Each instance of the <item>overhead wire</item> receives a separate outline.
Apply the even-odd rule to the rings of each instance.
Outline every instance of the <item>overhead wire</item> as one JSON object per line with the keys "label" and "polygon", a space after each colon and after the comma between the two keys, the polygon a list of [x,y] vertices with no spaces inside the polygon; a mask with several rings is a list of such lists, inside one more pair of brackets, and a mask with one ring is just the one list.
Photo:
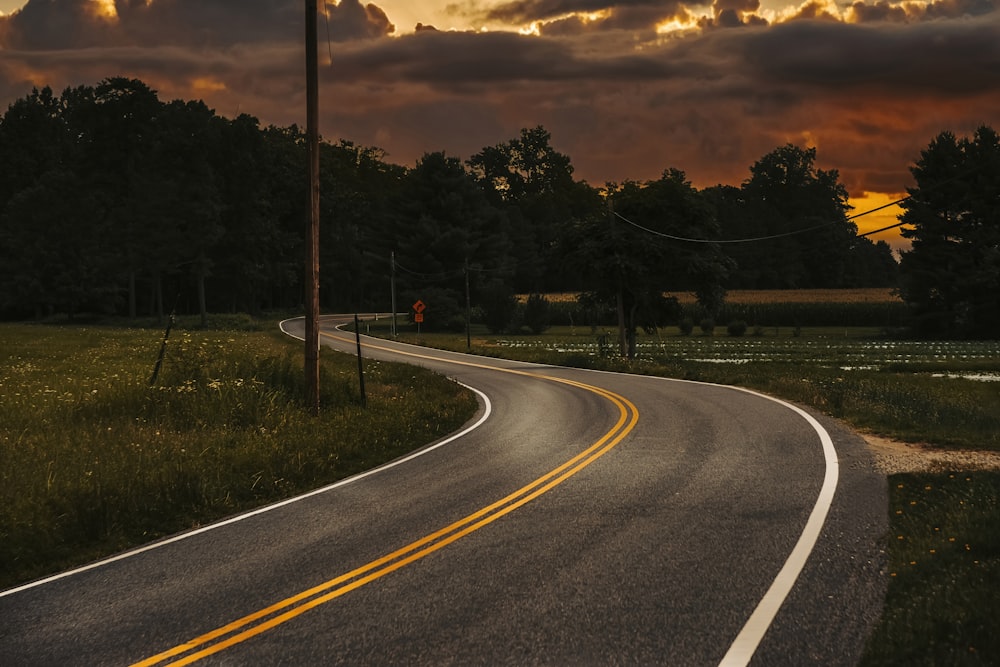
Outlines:
{"label": "overhead wire", "polygon": [[[721,244],[757,242],[776,239],[810,232],[837,224],[842,221],[832,221],[801,229],[783,233],[764,236],[735,239],[702,239],[683,237],[669,234],[650,229],[631,221],[615,211],[614,215],[626,223],[649,234],[676,241],[695,243],[712,243]],[[846,217],[843,221],[848,222],[890,207],[898,205],[912,197],[908,196],[861,213]],[[857,234],[858,237],[865,237],[905,225],[903,222],[861,234]]]}
{"label": "overhead wire", "polygon": [[[698,239],[681,237],[660,232],[645,227],[625,218],[616,212],[615,216],[630,225],[650,234],[677,241],[696,243],[743,243],[756,242],[775,239],[809,232],[829,226],[837,224],[842,221],[833,221],[810,227],[780,234],[758,237],[739,239]],[[922,192],[934,191],[983,169],[983,165],[977,165],[959,172],[943,180],[932,186],[921,188]],[[901,198],[869,210],[845,218],[844,221],[851,221],[890,207],[898,205],[913,198],[913,194]],[[856,237],[866,237],[903,226],[906,222],[901,222],[878,229],[857,234]]]}

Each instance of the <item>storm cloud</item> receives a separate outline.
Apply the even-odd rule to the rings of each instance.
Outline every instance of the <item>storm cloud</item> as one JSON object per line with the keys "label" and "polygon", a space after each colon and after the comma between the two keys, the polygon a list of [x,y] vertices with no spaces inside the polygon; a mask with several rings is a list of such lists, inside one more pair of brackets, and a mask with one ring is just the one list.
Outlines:
{"label": "storm cloud", "polygon": [[[320,5],[322,135],[383,148],[391,161],[410,166],[426,152],[441,150],[462,158],[517,136],[522,127],[546,126],[557,149],[571,156],[577,175],[598,186],[607,181],[655,179],[667,167],[683,169],[697,186],[741,183],[754,161],[785,142],[816,147],[821,168],[837,168],[852,195],[868,192],[899,194],[911,183],[908,168],[931,139],[944,129],[966,135],[982,124],[1000,125],[1000,12],[991,0],[853,4],[808,3],[778,15],[765,13],[758,0],[673,1],[541,0],[453,3],[447,12],[510,22],[509,30],[434,31],[431,15],[417,32],[398,32],[391,10],[353,0]],[[224,117],[246,112],[272,124],[304,123],[303,4],[298,0],[122,0],[30,0],[19,12],[0,18],[0,98],[8,103],[46,84],[56,90],[122,75],[143,79],[164,98],[202,99]]]}

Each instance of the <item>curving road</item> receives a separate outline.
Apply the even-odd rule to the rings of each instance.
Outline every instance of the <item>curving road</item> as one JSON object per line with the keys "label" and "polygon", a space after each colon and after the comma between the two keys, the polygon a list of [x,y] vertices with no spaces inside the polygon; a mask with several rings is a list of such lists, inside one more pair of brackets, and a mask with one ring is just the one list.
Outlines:
{"label": "curving road", "polygon": [[[371,473],[69,573],[0,593],[0,665],[326,664],[484,665],[854,665],[884,598],[886,488],[861,439],[832,420],[752,392],[704,384],[532,365],[429,350],[365,338],[367,359],[401,360],[433,368],[479,391],[481,410],[465,431]],[[335,331],[336,318],[326,319],[323,345],[354,351],[354,338]],[[301,336],[301,320],[283,323],[288,334]]]}

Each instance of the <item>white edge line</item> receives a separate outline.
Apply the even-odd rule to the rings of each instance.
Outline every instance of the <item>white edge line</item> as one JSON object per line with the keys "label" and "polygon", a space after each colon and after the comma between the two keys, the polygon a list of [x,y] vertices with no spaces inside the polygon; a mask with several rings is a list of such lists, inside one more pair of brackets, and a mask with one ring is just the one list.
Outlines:
{"label": "white edge line", "polygon": [[[834,498],[839,477],[839,465],[838,456],[831,437],[824,427],[806,411],[784,400],[742,387],[674,378],[659,378],[667,381],[706,385],[743,392],[777,403],[798,414],[814,429],[821,441],[826,466],[824,480],[812,510],[800,536],[781,569],[733,642],[720,663],[720,667],[743,667],[748,664],[802,571],[820,535]],[[598,373],[622,375],[618,372],[590,369],[574,369]],[[463,356],[478,356],[457,352],[448,353]],[[540,366],[529,362],[517,362],[532,366]]]}
{"label": "white edge line", "polygon": [[[83,566],[0,592],[0,598],[50,583],[91,570],[95,569],[208,532],[239,522],[341,487],[403,464],[462,438],[485,423],[492,413],[492,404],[486,394],[472,386],[456,381],[456,383],[476,393],[483,402],[484,408],[483,413],[478,420],[464,429],[434,444],[430,445],[380,466],[306,493],[183,533]],[[278,325],[285,333],[282,322]]]}
{"label": "white edge line", "polygon": [[816,419],[800,408],[780,399],[739,387],[730,388],[765,398],[784,406],[802,416],[818,434],[822,444],[826,465],[824,480],[815,504],[796,544],[773,582],[735,639],[720,663],[720,667],[741,667],[748,664],[803,569],[821,533],[825,520],[833,501],[839,477],[839,466],[837,454],[830,435]]}

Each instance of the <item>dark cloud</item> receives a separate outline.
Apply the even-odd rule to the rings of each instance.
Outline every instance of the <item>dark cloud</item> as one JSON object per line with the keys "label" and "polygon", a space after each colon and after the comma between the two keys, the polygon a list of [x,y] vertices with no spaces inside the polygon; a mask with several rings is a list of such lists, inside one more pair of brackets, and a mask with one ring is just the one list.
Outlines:
{"label": "dark cloud", "polygon": [[148,4],[143,0],[116,0],[116,17],[100,15],[93,0],[29,0],[20,11],[0,19],[3,24],[3,48],[34,50],[82,48],[101,46],[130,46],[153,47],[165,45],[223,47],[240,43],[293,39],[302,33],[304,13],[300,2],[293,0],[241,0],[238,12],[230,0],[156,0]]}
{"label": "dark cloud", "polygon": [[874,3],[856,2],[851,5],[851,19],[855,22],[915,22],[947,18],[974,17],[987,15],[998,11],[996,0],[941,0],[925,4],[909,2],[891,2],[884,0],[879,0]]}
{"label": "dark cloud", "polygon": [[[932,138],[944,130],[967,135],[980,124],[1000,123],[1000,27],[994,3],[982,0],[854,5],[845,20],[803,18],[822,15],[817,5],[790,21],[765,25],[754,0],[716,0],[702,30],[678,35],[656,35],[655,25],[670,19],[689,19],[695,6],[672,1],[619,3],[558,0],[504,4],[506,14],[540,22],[541,37],[505,32],[444,32],[425,24],[415,33],[393,38],[392,18],[375,5],[346,0],[330,10],[331,65],[321,70],[322,135],[385,148],[393,162],[410,165],[425,152],[440,150],[464,158],[541,123],[552,133],[554,147],[572,157],[576,175],[593,183],[655,178],[668,166],[683,169],[697,186],[741,182],[756,159],[787,142],[816,147],[821,168],[838,168],[851,193],[867,190],[898,193],[909,183],[908,167]],[[302,0],[191,0],[117,1],[117,19],[98,16],[85,0],[30,0],[21,12],[0,19],[0,108],[40,85],[58,90],[120,75],[142,78],[165,99],[201,99],[224,116],[247,112],[273,124],[304,123]],[[587,22],[567,12],[605,10],[600,20]],[[327,38],[322,18],[319,37]]]}
{"label": "dark cloud", "polygon": [[873,4],[868,4],[864,2],[856,2],[851,5],[851,13],[853,21],[860,23],[869,22],[905,22],[909,20],[910,16],[905,6],[902,6],[888,2],[881,1]]}
{"label": "dark cloud", "polygon": [[329,15],[329,28],[332,41],[346,41],[354,39],[367,39],[381,37],[392,34],[395,30],[395,26],[391,23],[383,10],[372,4],[362,6],[359,0],[341,0],[340,5],[325,4]]}
{"label": "dark cloud", "polygon": [[925,23],[905,28],[893,25],[878,29],[868,25],[799,21],[775,25],[770,31],[754,33],[743,44],[745,59],[757,77],[767,77],[792,85],[826,89],[845,87],[853,90],[868,89],[907,95],[933,91],[939,95],[975,94],[995,85],[995,73],[1000,70],[1000,25],[993,22],[957,21],[947,26],[937,23]]}

